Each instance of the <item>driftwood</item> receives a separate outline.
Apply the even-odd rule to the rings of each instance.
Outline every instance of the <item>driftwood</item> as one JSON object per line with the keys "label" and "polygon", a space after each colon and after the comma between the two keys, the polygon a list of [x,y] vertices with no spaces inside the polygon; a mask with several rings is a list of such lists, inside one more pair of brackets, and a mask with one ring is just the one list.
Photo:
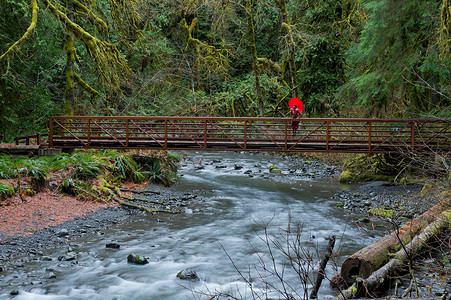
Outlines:
{"label": "driftwood", "polygon": [[381,238],[371,245],[368,246],[351,255],[343,262],[339,276],[349,285],[353,284],[356,278],[359,277],[365,279],[369,277],[371,273],[377,270],[388,262],[391,254],[400,250],[402,246],[407,244],[418,234],[439,216],[444,211],[450,208],[450,199],[447,199],[434,206],[418,217],[408,222],[397,231],[394,232]]}
{"label": "driftwood", "polygon": [[411,279],[409,286],[404,292],[402,296],[403,297],[405,297],[410,294],[414,285],[414,279]]}
{"label": "driftwood", "polygon": [[154,204],[163,205],[166,203],[163,201],[157,201],[144,198],[138,198],[131,196],[133,197],[121,197],[130,201],[139,201],[151,203]]}
{"label": "driftwood", "polygon": [[156,194],[160,194],[160,192],[159,191],[147,190],[149,189],[145,190],[135,190],[123,188],[120,188],[120,191],[125,192],[132,192],[136,194],[151,193]]}
{"label": "driftwood", "polygon": [[401,300],[399,299],[406,300],[448,300],[451,298],[447,298],[446,295],[442,295],[444,296],[436,297],[422,297],[412,298],[410,297],[406,298],[404,297],[400,298],[396,297],[374,298],[371,300]]}
{"label": "driftwood", "polygon": [[333,249],[335,244],[335,236],[331,236],[333,237],[329,237],[329,240],[328,247],[324,256],[320,264],[319,270],[318,270],[314,286],[310,296],[311,299],[316,299],[317,297],[317,293],[325,276],[325,268],[329,260],[333,253]]}
{"label": "driftwood", "polygon": [[155,213],[165,213],[176,214],[181,213],[180,211],[162,210],[154,209],[150,209],[146,207],[128,202],[123,201],[119,199],[116,197],[112,198],[118,203],[124,206],[126,206],[138,209],[144,211],[154,214]]}
{"label": "driftwood", "polygon": [[414,237],[410,243],[406,245],[400,250],[393,255],[389,262],[374,272],[367,279],[358,278],[355,285],[343,292],[344,298],[349,299],[365,296],[371,296],[376,292],[380,291],[382,287],[386,286],[391,275],[402,272],[405,267],[405,262],[412,258],[435,236],[442,230],[450,227],[451,221],[451,210],[447,210],[440,215],[435,221],[430,224],[418,235]]}

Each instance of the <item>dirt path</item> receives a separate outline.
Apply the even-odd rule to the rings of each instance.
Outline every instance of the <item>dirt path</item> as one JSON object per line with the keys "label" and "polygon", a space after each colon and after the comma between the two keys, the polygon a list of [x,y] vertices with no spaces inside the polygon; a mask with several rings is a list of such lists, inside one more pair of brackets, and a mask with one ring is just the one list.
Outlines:
{"label": "dirt path", "polygon": [[119,205],[112,202],[108,203],[104,203],[88,201],[80,201],[72,197],[64,195],[54,195],[48,192],[41,192],[32,197],[25,197],[26,202],[24,202],[17,196],[11,201],[9,205],[0,208],[0,243],[9,237],[18,236],[27,236],[31,235],[37,231],[54,226],[59,225],[67,221],[80,217],[86,216],[101,209],[109,207],[115,207]]}

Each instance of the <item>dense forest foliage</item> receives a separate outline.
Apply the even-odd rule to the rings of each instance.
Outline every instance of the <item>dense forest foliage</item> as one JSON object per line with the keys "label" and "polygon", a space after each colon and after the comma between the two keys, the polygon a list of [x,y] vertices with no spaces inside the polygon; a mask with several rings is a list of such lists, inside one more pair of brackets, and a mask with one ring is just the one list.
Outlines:
{"label": "dense forest foliage", "polygon": [[422,0],[400,1],[378,0],[219,0],[196,1],[190,0],[2,0],[0,15],[0,140],[6,141],[17,135],[46,131],[48,116],[65,114],[86,115],[267,116],[287,117],[289,99],[296,96],[303,100],[306,108],[304,117],[376,117],[389,118],[451,117],[450,84],[451,0]]}

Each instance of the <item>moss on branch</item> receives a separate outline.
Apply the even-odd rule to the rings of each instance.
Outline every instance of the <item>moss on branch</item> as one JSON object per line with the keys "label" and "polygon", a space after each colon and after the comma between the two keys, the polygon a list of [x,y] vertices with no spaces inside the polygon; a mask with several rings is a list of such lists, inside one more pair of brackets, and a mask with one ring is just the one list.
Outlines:
{"label": "moss on branch", "polygon": [[89,9],[79,1],[78,0],[74,0],[74,5],[77,13],[87,16],[91,22],[95,25],[96,25],[98,31],[102,33],[108,34],[109,30],[108,25],[100,18],[95,14],[93,12],[91,9]]}
{"label": "moss on branch", "polygon": [[224,69],[229,65],[228,58],[225,54],[228,54],[229,50],[222,48],[219,49],[213,46],[207,44],[203,42],[198,39],[193,37],[193,33],[198,23],[198,19],[194,18],[189,26],[188,25],[184,17],[180,22],[180,26],[184,29],[187,35],[187,44],[185,50],[187,50],[190,48],[194,49],[198,57],[197,62],[198,60],[199,67],[206,68],[210,71],[218,72]]}
{"label": "moss on branch", "polygon": [[75,72],[74,73],[74,78],[78,85],[91,95],[93,97],[97,97],[99,94],[99,92],[93,88],[88,84]]}
{"label": "moss on branch", "polygon": [[261,57],[257,58],[257,60],[260,64],[264,66],[273,73],[278,74],[279,74],[282,72],[282,68],[275,62],[269,59],[265,58],[260,58]]}
{"label": "moss on branch", "polygon": [[96,62],[99,73],[98,75],[106,85],[120,92],[123,81],[127,81],[128,79],[133,73],[125,60],[120,54],[115,44],[108,43],[92,35],[76,23],[71,21],[65,13],[61,11],[48,0],[41,0],[61,24],[65,27],[67,31],[73,34],[75,38],[81,41],[85,46],[88,53]]}
{"label": "moss on branch", "polygon": [[16,48],[26,40],[32,35],[37,24],[39,7],[38,8],[37,0],[31,0],[32,14],[32,19],[30,24],[23,36],[12,45],[5,53],[0,56],[0,61],[4,58],[10,56]]}

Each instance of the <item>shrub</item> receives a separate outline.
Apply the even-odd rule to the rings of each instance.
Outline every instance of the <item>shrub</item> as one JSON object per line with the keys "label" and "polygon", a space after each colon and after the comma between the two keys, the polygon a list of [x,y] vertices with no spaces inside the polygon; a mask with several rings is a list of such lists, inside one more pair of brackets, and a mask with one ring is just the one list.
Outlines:
{"label": "shrub", "polygon": [[13,160],[10,156],[6,155],[2,155],[0,158],[0,178],[3,179],[15,178],[17,176],[16,172],[16,168]]}
{"label": "shrub", "polygon": [[133,158],[130,154],[115,153],[117,154],[110,158],[113,163],[114,167],[114,172],[120,179],[125,180],[129,180],[136,183],[142,182],[146,180],[148,176],[145,172],[141,172],[137,162]]}
{"label": "shrub", "polygon": [[14,163],[16,167],[17,165],[17,169],[20,175],[30,178],[32,186],[34,190],[38,190],[42,188],[47,182],[48,172],[48,161],[41,159],[26,158],[28,159],[20,159]]}
{"label": "shrub", "polygon": [[93,187],[91,184],[78,180],[70,178],[69,179],[63,180],[60,187],[60,190],[65,193],[74,196],[78,198],[76,199],[87,201],[94,201],[98,199],[97,195],[93,191]]}
{"label": "shrub", "polygon": [[26,171],[25,176],[30,178],[31,180],[32,185],[35,190],[38,190],[44,186],[47,182],[47,171],[37,166],[30,166]]}
{"label": "shrub", "polygon": [[6,184],[0,183],[0,200],[5,200],[5,199],[14,197],[15,193],[14,188]]}
{"label": "shrub", "polygon": [[106,170],[110,166],[107,160],[103,158],[100,158],[94,155],[90,155],[87,153],[80,152],[73,154],[71,157],[72,165],[72,177],[76,179],[83,179],[94,178],[101,174],[102,171]]}
{"label": "shrub", "polygon": [[159,182],[163,182],[165,185],[169,185],[175,182],[178,178],[177,172],[179,164],[180,158],[178,155],[171,152],[163,151],[150,151],[144,155],[138,154],[133,155],[133,159],[137,162],[140,167],[142,171],[148,174],[151,181]]}

